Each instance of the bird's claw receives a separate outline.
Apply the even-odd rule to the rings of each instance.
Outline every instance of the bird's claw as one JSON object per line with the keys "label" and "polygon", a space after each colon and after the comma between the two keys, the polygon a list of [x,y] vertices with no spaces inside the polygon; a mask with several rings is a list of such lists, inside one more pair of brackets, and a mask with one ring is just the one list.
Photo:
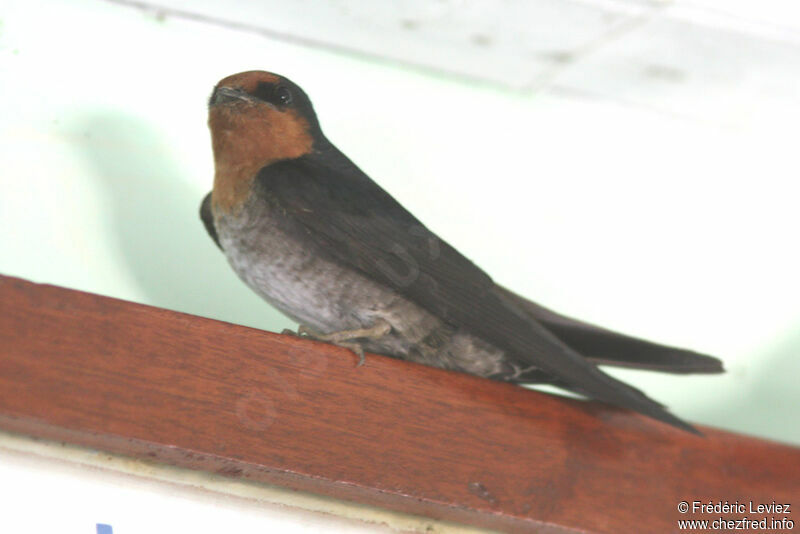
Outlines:
{"label": "bird's claw", "polygon": [[334,332],[327,334],[322,334],[305,325],[299,325],[296,333],[286,328],[282,333],[329,343],[348,349],[358,356],[358,362],[356,367],[361,367],[365,362],[365,354],[362,345],[354,340],[359,339],[377,339],[387,334],[391,331],[391,326],[387,321],[380,319],[372,327],[350,330],[345,330]]}
{"label": "bird's claw", "polygon": [[340,342],[336,343],[332,343],[343,348],[345,348],[353,352],[358,357],[358,361],[355,367],[360,367],[364,365],[365,361],[365,353],[362,346],[356,342],[348,343],[350,342]]}

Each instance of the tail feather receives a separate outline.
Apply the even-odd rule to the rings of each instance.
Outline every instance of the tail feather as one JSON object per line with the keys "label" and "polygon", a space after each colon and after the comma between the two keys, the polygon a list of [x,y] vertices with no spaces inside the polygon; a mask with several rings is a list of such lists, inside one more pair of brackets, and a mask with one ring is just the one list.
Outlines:
{"label": "tail feather", "polygon": [[597,364],[681,374],[696,373],[723,373],[724,369],[721,361],[714,357],[687,350],[659,344],[618,333],[561,315],[521,297],[502,287],[496,285],[496,290],[501,297],[509,300],[522,309],[533,319],[541,324],[567,345],[590,360]]}

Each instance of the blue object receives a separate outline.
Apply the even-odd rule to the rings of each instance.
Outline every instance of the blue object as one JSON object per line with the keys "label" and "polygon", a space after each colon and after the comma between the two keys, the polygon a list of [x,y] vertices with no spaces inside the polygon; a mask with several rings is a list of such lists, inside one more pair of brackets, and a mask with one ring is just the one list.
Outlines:
{"label": "blue object", "polygon": [[113,534],[113,529],[111,525],[98,523],[97,525],[96,523],[96,534]]}

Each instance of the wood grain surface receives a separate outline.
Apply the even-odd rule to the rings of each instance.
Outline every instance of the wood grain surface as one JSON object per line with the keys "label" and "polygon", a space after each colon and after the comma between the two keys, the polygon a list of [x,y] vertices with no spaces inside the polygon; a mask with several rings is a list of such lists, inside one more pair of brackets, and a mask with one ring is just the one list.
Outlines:
{"label": "wood grain surface", "polygon": [[[475,377],[371,355],[360,368],[351,352],[324,344],[57,287],[0,276],[0,428],[239,478],[265,482],[430,517],[515,532],[673,532],[681,519],[789,517],[800,504],[800,448],[705,428],[701,438],[607,405],[565,399]],[[791,513],[679,513],[679,502],[792,503]]]}

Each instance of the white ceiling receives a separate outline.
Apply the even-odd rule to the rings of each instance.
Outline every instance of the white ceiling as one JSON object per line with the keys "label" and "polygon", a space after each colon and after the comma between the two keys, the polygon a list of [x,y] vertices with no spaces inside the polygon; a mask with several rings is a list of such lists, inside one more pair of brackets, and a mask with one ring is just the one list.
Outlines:
{"label": "white ceiling", "polygon": [[729,124],[762,119],[766,108],[779,115],[800,110],[800,7],[795,1],[771,0],[756,3],[739,0],[493,0],[407,0],[399,2],[378,2],[367,0],[268,0],[218,3],[212,0],[154,0],[147,2],[110,0],[170,17],[187,18],[249,31],[275,38],[498,84],[522,91],[551,90],[612,99],[694,119]]}

